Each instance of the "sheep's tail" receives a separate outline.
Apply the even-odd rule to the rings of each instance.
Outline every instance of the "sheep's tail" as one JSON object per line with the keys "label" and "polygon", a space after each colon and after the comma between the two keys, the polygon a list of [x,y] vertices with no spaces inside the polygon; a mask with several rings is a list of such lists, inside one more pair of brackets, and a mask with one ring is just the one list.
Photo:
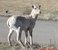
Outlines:
{"label": "sheep's tail", "polygon": [[7,26],[10,27],[9,22],[9,18],[7,21]]}

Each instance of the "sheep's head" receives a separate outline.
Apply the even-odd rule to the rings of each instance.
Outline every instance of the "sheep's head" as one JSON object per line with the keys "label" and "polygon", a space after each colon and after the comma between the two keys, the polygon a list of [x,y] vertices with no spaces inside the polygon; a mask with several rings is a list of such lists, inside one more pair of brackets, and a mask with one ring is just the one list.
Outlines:
{"label": "sheep's head", "polygon": [[38,9],[35,5],[32,5],[32,11],[31,12],[32,18],[36,18],[34,17],[38,15],[41,13],[40,7],[42,6],[40,4]]}

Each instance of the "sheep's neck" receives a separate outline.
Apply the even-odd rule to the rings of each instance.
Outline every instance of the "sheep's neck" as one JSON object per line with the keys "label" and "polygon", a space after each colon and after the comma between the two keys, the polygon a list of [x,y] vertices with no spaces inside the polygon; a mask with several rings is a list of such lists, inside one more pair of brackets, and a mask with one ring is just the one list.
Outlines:
{"label": "sheep's neck", "polygon": [[[37,20],[38,15],[32,15],[30,16],[35,20]],[[34,17],[35,18],[33,18],[33,17]]]}

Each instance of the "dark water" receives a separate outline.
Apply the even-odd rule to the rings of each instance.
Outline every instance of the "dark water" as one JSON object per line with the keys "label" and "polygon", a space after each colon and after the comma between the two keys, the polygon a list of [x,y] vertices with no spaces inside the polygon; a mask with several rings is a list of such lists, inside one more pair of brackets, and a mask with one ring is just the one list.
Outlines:
{"label": "dark water", "polygon": [[[37,21],[35,27],[33,31],[33,40],[34,42],[43,43],[49,44],[50,42],[54,43],[55,41],[58,45],[58,20],[57,22],[49,21]],[[7,41],[7,37],[9,29],[7,26],[6,22],[8,18],[4,17],[0,17],[0,41],[4,41],[3,42]],[[16,39],[16,33],[13,34],[13,39]],[[22,39],[24,39],[24,34],[23,36],[24,32],[23,31],[22,35]]]}

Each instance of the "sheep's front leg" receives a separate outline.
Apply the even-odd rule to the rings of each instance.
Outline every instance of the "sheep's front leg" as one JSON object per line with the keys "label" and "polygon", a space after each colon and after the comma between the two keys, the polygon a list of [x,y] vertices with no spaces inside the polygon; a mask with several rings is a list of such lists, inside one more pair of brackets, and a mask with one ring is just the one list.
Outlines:
{"label": "sheep's front leg", "polygon": [[25,34],[25,46],[27,43],[27,39],[28,41],[27,37],[28,39],[28,31],[26,29]]}
{"label": "sheep's front leg", "polygon": [[13,30],[11,29],[9,30],[8,39],[9,45],[12,46],[11,40],[11,36],[13,32]]}
{"label": "sheep's front leg", "polygon": [[24,47],[24,46],[21,40],[22,29],[21,31],[20,27],[16,32],[17,32],[17,40],[19,44],[20,44],[23,49]]}
{"label": "sheep's front leg", "polygon": [[30,36],[29,35],[30,41],[30,45],[34,44],[33,43],[33,40],[32,29],[29,30]]}

